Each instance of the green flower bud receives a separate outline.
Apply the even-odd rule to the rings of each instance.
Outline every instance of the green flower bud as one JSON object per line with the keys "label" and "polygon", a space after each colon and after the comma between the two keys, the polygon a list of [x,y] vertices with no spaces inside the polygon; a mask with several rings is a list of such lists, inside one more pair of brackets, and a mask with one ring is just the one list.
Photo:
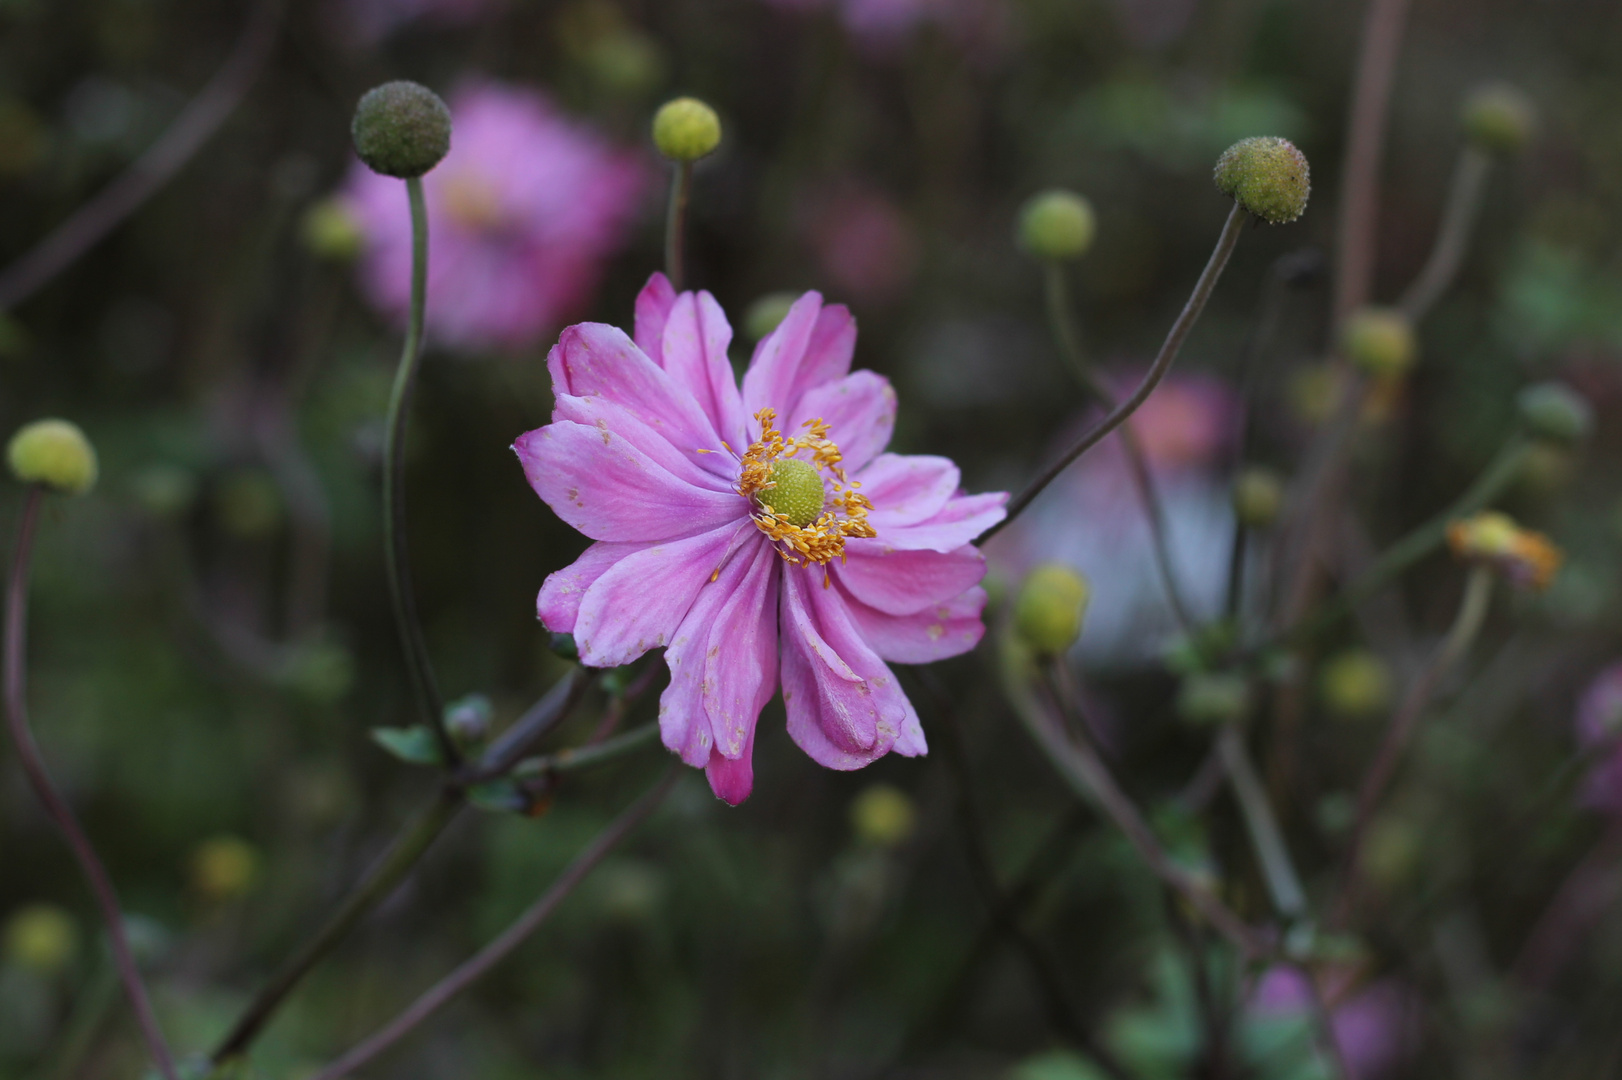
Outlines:
{"label": "green flower bud", "polygon": [[453,739],[464,749],[483,745],[491,733],[493,720],[493,706],[486,694],[472,693],[445,706],[445,725]]}
{"label": "green flower bud", "polygon": [[1249,528],[1264,528],[1270,526],[1277,518],[1283,503],[1284,481],[1276,471],[1262,466],[1251,466],[1244,469],[1235,480],[1232,492],[1232,502],[1238,520]]}
{"label": "green flower bud", "polygon": [[260,871],[260,857],[256,848],[240,837],[224,835],[205,840],[194,850],[191,860],[191,881],[196,892],[205,900],[216,903],[228,902],[243,897],[252,890],[258,880]]}
{"label": "green flower bud", "polygon": [[359,254],[364,242],[364,235],[358,222],[340,199],[328,198],[315,203],[308,208],[301,221],[300,237],[305,247],[318,257],[341,262],[349,261]]}
{"label": "green flower bud", "polygon": [[1196,672],[1185,678],[1180,686],[1176,704],[1178,714],[1185,722],[1202,726],[1238,722],[1248,714],[1251,704],[1251,690],[1244,676],[1229,672]]}
{"label": "green flower bud", "polygon": [[1570,444],[1581,442],[1590,434],[1593,426],[1593,410],[1587,400],[1568,386],[1555,382],[1543,382],[1526,387],[1517,395],[1517,406],[1521,421],[1529,433],[1538,438],[1557,443]]}
{"label": "green flower bud", "polygon": [[1019,638],[1039,655],[1058,656],[1067,651],[1080,636],[1085,612],[1090,596],[1090,588],[1085,578],[1070,567],[1059,564],[1044,564],[1034,569],[1026,578],[1020,589],[1014,608],[1014,629]]}
{"label": "green flower bud", "polygon": [[1021,211],[1017,231],[1018,242],[1025,251],[1041,259],[1068,260],[1079,258],[1090,249],[1096,233],[1095,215],[1088,200],[1070,191],[1055,189],[1037,194],[1027,201]]}
{"label": "green flower bud", "polygon": [[745,312],[744,329],[750,339],[758,341],[769,335],[783,320],[798,297],[796,293],[785,291],[767,294],[754,301]]}
{"label": "green flower bud", "polygon": [[668,102],[657,111],[652,126],[653,140],[659,152],[669,159],[680,162],[693,162],[708,155],[716,149],[721,139],[721,124],[715,111],[703,102],[693,97],[681,97]]}
{"label": "green flower bud", "polygon": [[19,909],[5,923],[3,939],[3,956],[9,962],[44,977],[61,973],[71,962],[78,948],[79,938],[77,926],[71,916],[61,908],[47,904],[36,904]]}
{"label": "green flower bud", "polygon": [[821,475],[811,463],[795,458],[780,458],[772,467],[769,474],[769,487],[763,487],[756,496],[761,505],[772,513],[786,517],[791,524],[803,528],[813,523],[822,514],[825,498],[825,491]]}
{"label": "green flower bud", "polygon": [[1254,137],[1237,142],[1221,155],[1214,171],[1215,184],[1219,190],[1235,199],[1245,210],[1272,224],[1293,222],[1304,212],[1310,192],[1310,170],[1306,158],[1290,141],[1275,137]]}
{"label": "green flower bud", "polygon": [[1536,121],[1536,111],[1530,97],[1509,83],[1495,82],[1476,87],[1465,100],[1461,119],[1467,137],[1476,147],[1487,152],[1507,154],[1520,151],[1531,138]]}
{"label": "green flower bud", "polygon": [[850,808],[850,821],[857,838],[864,845],[881,848],[894,848],[912,836],[916,823],[916,808],[912,799],[906,794],[893,786],[881,783],[868,786],[853,801]]}
{"label": "green flower bud", "polygon": [[1411,323],[1401,312],[1390,308],[1366,307],[1350,314],[1341,332],[1341,348],[1348,359],[1356,366],[1370,375],[1387,378],[1401,375],[1409,369],[1417,358],[1417,345]]}
{"label": "green flower bud", "polygon": [[421,177],[441,161],[450,149],[452,121],[448,107],[434,92],[415,82],[400,80],[383,84],[367,92],[357,105],[352,124],[352,135],[357,154],[373,172],[404,179]]}
{"label": "green flower bud", "polygon": [[1384,713],[1392,703],[1393,679],[1389,666],[1374,653],[1363,649],[1353,649],[1338,654],[1326,663],[1320,673],[1319,683],[1320,693],[1325,704],[1334,714],[1351,719],[1369,718]]}
{"label": "green flower bud", "polygon": [[8,447],[8,461],[14,475],[25,483],[37,483],[67,494],[84,494],[94,486],[98,473],[97,459],[93,446],[78,426],[66,420],[44,419],[26,425],[13,436]]}

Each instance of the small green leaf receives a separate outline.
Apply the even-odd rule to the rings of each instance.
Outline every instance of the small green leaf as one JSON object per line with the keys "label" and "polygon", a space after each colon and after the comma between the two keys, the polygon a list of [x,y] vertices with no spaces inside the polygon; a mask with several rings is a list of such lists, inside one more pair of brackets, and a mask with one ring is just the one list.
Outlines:
{"label": "small green leaf", "polygon": [[432,732],[421,724],[406,728],[379,727],[371,730],[370,735],[376,743],[399,760],[416,765],[436,765],[442,762],[438,745]]}

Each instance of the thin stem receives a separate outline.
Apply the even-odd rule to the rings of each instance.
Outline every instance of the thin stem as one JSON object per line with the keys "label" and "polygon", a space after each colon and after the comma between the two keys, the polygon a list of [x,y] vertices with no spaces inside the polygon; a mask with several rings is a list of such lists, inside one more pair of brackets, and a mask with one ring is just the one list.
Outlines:
{"label": "thin stem", "polygon": [[679,765],[672,765],[655,785],[599,833],[592,843],[571,862],[550,888],[502,934],[428,990],[385,1027],[309,1078],[309,1080],[338,1080],[365,1065],[400,1040],[509,955],[544,923],[560,904],[613,849],[658,806],[678,775]]}
{"label": "thin stem", "polygon": [[666,275],[677,292],[683,290],[684,276],[683,272],[686,223],[690,193],[693,167],[691,162],[677,162],[674,169],[666,222],[665,251]]}
{"label": "thin stem", "polygon": [[1075,460],[1126,421],[1152,393],[1173,363],[1184,341],[1199,317],[1231,255],[1248,215],[1236,202],[1227,218],[1215,248],[1190,297],[1176,320],[1143,381],[1132,395],[1083,435],[1016,497],[1010,502],[1006,517],[981,535],[979,541],[984,542],[1015,519]]}
{"label": "thin stem", "polygon": [[1390,721],[1380,747],[1360,787],[1355,820],[1346,846],[1345,876],[1334,922],[1339,923],[1356,899],[1362,843],[1376,809],[1413,734],[1443,677],[1460,660],[1478,635],[1490,606],[1494,570],[1479,564],[1470,571],[1461,602],[1448,633],[1411,686]]}
{"label": "thin stem", "polygon": [[256,996],[211,1055],[211,1061],[217,1065],[244,1053],[300,981],[341,942],[365,915],[388,896],[463,807],[461,794],[445,788],[406,828],[311,940],[307,941]]}
{"label": "thin stem", "polygon": [[1458,272],[1481,209],[1492,162],[1488,154],[1472,144],[1466,144],[1459,158],[1432,251],[1419,274],[1399,302],[1400,309],[1414,324],[1422,319],[1452,284]]}
{"label": "thin stem", "polygon": [[1261,866],[1275,909],[1287,921],[1293,922],[1307,916],[1307,902],[1305,892],[1290,856],[1283,834],[1245,744],[1244,734],[1236,725],[1228,724],[1218,734],[1218,748],[1234,795],[1241,809],[1254,851]]}
{"label": "thin stem", "polygon": [[242,100],[263,66],[276,39],[284,6],[283,0],[260,0],[229,57],[156,142],[123,173],[0,274],[0,310],[10,311],[72,264],[122,222],[175,175],[211,137]]}
{"label": "thin stem", "polygon": [[107,931],[114,963],[151,1057],[166,1080],[176,1080],[177,1074],[172,1054],[158,1022],[127,938],[121,906],[108,874],[72,810],[51,779],[28,722],[26,698],[26,626],[31,557],[45,490],[37,485],[29,488],[21,519],[6,596],[3,672],[5,706],[9,730],[25,775],[48,816],[62,832],[92,890]]}
{"label": "thin stem", "polygon": [[426,724],[434,734],[442,759],[450,768],[460,764],[461,754],[446,728],[443,703],[423,637],[411,578],[406,527],[404,463],[407,425],[420,359],[426,296],[428,252],[428,225],[421,178],[406,179],[412,227],[412,266],[411,295],[407,332],[388,407],[384,453],[383,502],[386,565],[394,614],[413,688]]}
{"label": "thin stem", "polygon": [[527,778],[578,770],[602,764],[628,756],[657,741],[660,725],[656,722],[651,722],[595,744],[562,750],[555,753],[522,760],[509,773],[516,778]]}
{"label": "thin stem", "polygon": [[[1149,527],[1155,563],[1170,607],[1177,622],[1185,633],[1193,633],[1195,625],[1179,589],[1169,545],[1169,529],[1145,453],[1134,429],[1128,422],[1119,431],[1129,473]],[[1117,400],[1109,387],[1086,360],[1069,302],[1064,264],[1055,258],[1045,262],[1046,298],[1050,326],[1067,366],[1084,391],[1092,395],[1107,409],[1116,408]]]}
{"label": "thin stem", "polygon": [[465,769],[459,779],[463,785],[474,784],[508,774],[537,743],[554,729],[572,712],[594,680],[596,673],[589,669],[577,666],[505,730],[485,752],[476,765]]}
{"label": "thin stem", "polygon": [[1320,1053],[1325,1059],[1331,1071],[1332,1080],[1352,1080],[1357,1075],[1352,1069],[1334,1028],[1332,1011],[1316,975],[1304,965],[1298,965],[1297,970],[1305,979],[1309,988],[1311,1009],[1314,1015],[1316,1035],[1320,1046]]}
{"label": "thin stem", "polygon": [[[1019,657],[1004,657],[1003,672],[1005,693],[1019,718],[1055,769],[1076,794],[1098,807],[1120,829],[1151,871],[1164,883],[1173,889],[1245,955],[1251,958],[1265,955],[1269,948],[1256,931],[1246,924],[1188,870],[1177,863],[1165,852],[1154,832],[1090,746],[1070,738],[1034,694],[1028,677],[1018,671]],[[1076,703],[1066,700],[1049,679],[1048,683],[1071,721],[1075,721]]]}

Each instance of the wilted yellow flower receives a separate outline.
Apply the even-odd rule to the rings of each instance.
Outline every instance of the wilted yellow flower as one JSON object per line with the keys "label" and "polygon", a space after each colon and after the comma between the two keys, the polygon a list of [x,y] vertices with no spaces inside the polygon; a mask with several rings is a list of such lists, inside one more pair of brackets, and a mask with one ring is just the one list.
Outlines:
{"label": "wilted yellow flower", "polygon": [[1511,518],[1499,512],[1489,511],[1455,521],[1448,526],[1447,539],[1454,554],[1463,560],[1490,564],[1516,584],[1540,590],[1548,587],[1563,561],[1563,554],[1545,535],[1521,527]]}

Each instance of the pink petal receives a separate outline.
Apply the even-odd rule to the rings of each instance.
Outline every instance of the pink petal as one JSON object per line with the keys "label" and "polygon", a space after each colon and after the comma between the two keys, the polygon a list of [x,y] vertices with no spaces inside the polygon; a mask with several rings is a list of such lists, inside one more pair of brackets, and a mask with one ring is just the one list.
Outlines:
{"label": "pink petal", "polygon": [[647,425],[628,408],[603,397],[578,397],[558,393],[553,412],[554,421],[568,421],[618,435],[674,476],[696,486],[719,492],[736,491],[738,465],[735,459],[726,453],[697,454],[685,452],[670,443],[665,434]]}
{"label": "pink petal", "polygon": [[915,524],[938,512],[958,489],[961,475],[954,463],[944,457],[885,453],[880,455],[858,473],[852,470],[851,475],[862,483],[862,491],[874,505],[868,519],[882,532],[888,527]]}
{"label": "pink petal", "polygon": [[745,577],[737,584],[714,619],[704,663],[704,705],[715,741],[715,751],[727,758],[737,758],[752,743],[759,714],[776,690],[778,675],[778,570],[784,563],[771,544],[757,544]]}
{"label": "pink petal", "polygon": [[573,634],[582,601],[587,591],[600,577],[622,559],[644,547],[641,543],[609,543],[599,542],[591,545],[572,565],[548,575],[537,598],[537,616],[548,631]]}
{"label": "pink petal", "polygon": [[583,664],[595,667],[616,667],[668,642],[689,613],[700,590],[708,584],[742,529],[754,530],[752,523],[734,523],[698,536],[647,546],[621,559],[592,584],[581,603],[574,632]]}
{"label": "pink petal", "polygon": [[1009,495],[1005,491],[969,496],[955,496],[937,513],[918,524],[886,527],[870,515],[881,540],[897,549],[928,550],[945,553],[951,552],[975,540],[986,530],[1006,516],[1005,505]]}
{"label": "pink petal", "polygon": [[836,381],[816,386],[801,396],[795,412],[784,430],[787,435],[800,434],[803,422],[819,417],[829,423],[829,436],[840,448],[847,474],[866,466],[888,443],[893,431],[897,406],[895,393],[887,379],[863,369]]}
{"label": "pink petal", "polygon": [[740,453],[745,448],[743,407],[728,353],[733,332],[719,305],[709,292],[689,293],[677,297],[664,328],[660,355],[662,365],[679,384],[689,388],[701,406],[719,440],[724,440]]}
{"label": "pink petal", "polygon": [[856,321],[843,304],[825,306],[820,313],[801,365],[800,377],[796,389],[800,393],[843,377],[850,371],[857,337]]}
{"label": "pink petal", "polygon": [[656,541],[696,535],[738,520],[748,509],[735,492],[721,492],[698,487],[671,474],[627,441],[609,431],[564,421],[522,435],[514,445],[531,486],[561,519],[592,539],[614,541]]}
{"label": "pink petal", "polygon": [[861,603],[890,615],[912,615],[957,597],[980,582],[985,572],[984,557],[974,547],[965,545],[950,552],[891,548],[881,536],[876,539],[853,539],[846,542],[846,562],[831,564],[833,575],[850,595]]}
{"label": "pink petal", "polygon": [[654,272],[636,298],[635,307],[634,340],[638,347],[655,362],[663,366],[661,349],[664,331],[670,312],[676,301],[676,293],[668,279],[662,272]]}
{"label": "pink petal", "polygon": [[841,304],[822,308],[819,293],[809,292],[800,297],[777,328],[758,344],[743,382],[743,397],[746,414],[752,418],[764,406],[776,409],[780,422],[797,413],[801,396],[809,390],[847,375],[853,357],[856,334],[855,321]]}
{"label": "pink petal", "polygon": [[910,615],[891,615],[866,606],[847,594],[846,600],[851,619],[863,638],[881,658],[889,662],[912,664],[927,663],[968,652],[978,644],[985,630],[981,616],[986,600],[986,592],[977,586],[950,600]]}
{"label": "pink petal", "polygon": [[718,452],[722,450],[690,387],[684,386],[657,365],[620,330],[603,324],[583,323],[567,328],[547,358],[555,393],[581,397],[600,396],[629,409],[640,420],[662,434],[682,452],[693,453],[700,449]]}
{"label": "pink petal", "polygon": [[903,693],[902,700],[906,707],[904,719],[892,751],[906,757],[915,757],[927,755],[928,750],[927,742],[918,715],[908,698]]}
{"label": "pink petal", "polygon": [[730,759],[721,754],[718,748],[712,749],[710,758],[705,767],[707,776],[714,794],[729,805],[736,806],[745,801],[751,792],[753,783],[752,756],[755,729],[751,727],[743,750],[738,757]]}

